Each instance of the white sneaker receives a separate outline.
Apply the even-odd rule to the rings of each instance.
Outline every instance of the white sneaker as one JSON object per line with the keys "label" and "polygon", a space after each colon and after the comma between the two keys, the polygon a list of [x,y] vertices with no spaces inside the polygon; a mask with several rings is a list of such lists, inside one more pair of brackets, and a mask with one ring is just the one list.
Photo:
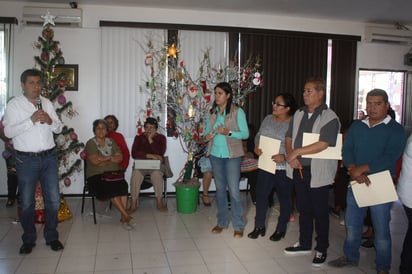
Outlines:
{"label": "white sneaker", "polygon": [[134,228],[130,225],[128,224],[130,223],[123,222],[125,223],[121,223],[122,228],[128,231],[133,229]]}
{"label": "white sneaker", "polygon": [[134,218],[131,218],[129,222],[128,221],[128,225],[132,226],[132,227],[136,226],[137,223],[136,222]]}

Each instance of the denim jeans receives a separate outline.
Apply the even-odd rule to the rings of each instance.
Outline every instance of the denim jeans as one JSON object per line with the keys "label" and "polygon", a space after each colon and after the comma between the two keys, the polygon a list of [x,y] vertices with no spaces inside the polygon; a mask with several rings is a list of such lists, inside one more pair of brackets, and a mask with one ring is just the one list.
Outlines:
{"label": "denim jeans", "polygon": [[36,229],[34,220],[35,212],[35,202],[34,195],[37,181],[40,181],[44,201],[45,213],[44,237],[47,243],[58,239],[57,223],[58,225],[57,214],[60,204],[60,200],[58,174],[58,167],[56,155],[56,151],[55,150],[44,156],[30,156],[17,153],[16,158],[16,168],[18,179],[18,187],[20,195],[21,209],[20,221],[24,231],[22,237],[23,243],[35,243],[36,239]]}
{"label": "denim jeans", "polygon": [[[374,231],[374,242],[376,253],[376,257],[375,262],[377,271],[389,271],[391,266],[391,238],[389,225],[391,218],[390,212],[392,203],[379,204],[381,205],[370,206],[372,220]],[[362,237],[363,223],[368,207],[359,208],[356,202],[351,188],[348,188],[347,197],[347,206],[345,216],[345,223],[347,230],[347,235],[344,244],[344,248],[343,248],[345,256],[351,261],[355,263],[359,263],[359,255],[360,257],[359,249]]]}
{"label": "denim jeans", "polygon": [[260,169],[258,171],[258,177],[256,191],[256,206],[255,227],[260,228],[265,227],[266,218],[269,200],[269,195],[273,194],[272,190],[275,189],[276,191],[280,206],[280,214],[278,218],[278,223],[276,229],[279,232],[286,232],[287,225],[289,221],[292,208],[292,201],[293,189],[292,180],[287,177],[285,170],[277,170],[275,175]]}
{"label": "denim jeans", "polygon": [[243,209],[240,196],[239,182],[240,180],[240,168],[241,158],[221,158],[210,156],[216,188],[217,208],[218,206],[217,215],[217,225],[223,227],[227,227],[229,223],[227,197],[226,191],[228,188],[229,191],[231,203],[232,223],[233,229],[243,231],[245,226],[243,219]]}
{"label": "denim jeans", "polygon": [[404,209],[408,219],[408,227],[407,232],[404,239],[402,252],[401,253],[401,258],[399,270],[400,274],[403,274],[412,273],[412,208],[410,208],[405,205],[404,204]]}

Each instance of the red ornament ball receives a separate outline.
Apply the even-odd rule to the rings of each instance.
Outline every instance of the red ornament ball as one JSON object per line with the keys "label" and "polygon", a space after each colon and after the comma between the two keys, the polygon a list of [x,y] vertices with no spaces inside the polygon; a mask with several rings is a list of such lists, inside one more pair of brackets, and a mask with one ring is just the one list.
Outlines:
{"label": "red ornament ball", "polygon": [[57,100],[60,105],[64,105],[66,102],[67,101],[65,96],[63,95],[59,95],[61,96],[58,96]]}
{"label": "red ornament ball", "polygon": [[71,185],[71,179],[67,177],[64,179],[64,184],[67,188],[68,187]]}
{"label": "red ornament ball", "polygon": [[84,160],[87,158],[87,154],[86,150],[82,150],[82,152],[80,153],[80,157],[83,161]]}
{"label": "red ornament ball", "polygon": [[44,61],[48,61],[49,59],[49,53],[45,52],[44,51],[41,55],[41,60]]}
{"label": "red ornament ball", "polygon": [[60,88],[64,88],[66,85],[66,81],[63,79],[62,79],[57,82],[57,83],[59,87]]}
{"label": "red ornament ball", "polygon": [[70,139],[73,140],[77,140],[78,138],[77,134],[74,132],[73,131],[70,135]]}

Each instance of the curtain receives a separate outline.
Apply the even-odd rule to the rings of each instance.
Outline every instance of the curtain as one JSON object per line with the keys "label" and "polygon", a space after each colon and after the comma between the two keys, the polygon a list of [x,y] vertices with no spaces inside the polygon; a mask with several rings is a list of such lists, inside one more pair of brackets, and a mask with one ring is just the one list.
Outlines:
{"label": "curtain", "polygon": [[[213,51],[219,46],[213,35],[208,37],[208,33],[215,33],[222,32],[229,36],[227,46],[230,61],[235,57],[240,60],[240,64],[244,63],[250,56],[259,56],[262,61],[262,65],[264,85],[262,89],[250,95],[244,108],[249,122],[258,127],[265,116],[271,113],[271,103],[279,92],[291,92],[296,98],[299,105],[303,105],[302,91],[306,79],[310,77],[321,77],[325,79],[329,77],[331,85],[330,92],[330,107],[338,113],[344,126],[352,121],[355,97],[356,61],[356,48],[361,36],[354,36],[323,33],[314,33],[290,31],[213,26],[144,23],[134,22],[122,22],[100,21],[100,27],[128,27],[132,29],[141,28],[139,29],[149,28],[167,30],[179,30],[182,39],[181,46],[183,50],[181,55],[190,70],[196,70],[196,57],[210,44]],[[327,75],[328,57],[328,39],[333,40],[331,75]],[[110,73],[102,75],[104,80],[106,76],[111,77]],[[183,30],[191,37],[186,39]],[[119,44],[117,48],[121,48],[124,44]],[[142,62],[140,58],[137,62]],[[207,43],[211,40],[211,44]]]}
{"label": "curtain", "polygon": [[[197,79],[200,74],[200,70],[201,62],[205,53],[209,52],[210,64],[213,67],[220,65],[224,68],[228,63],[228,34],[225,32],[192,31],[179,30],[179,36],[181,53],[179,55],[179,60],[185,61],[186,67],[193,80]],[[208,87],[212,89],[215,87]]]}
{"label": "curtain", "polygon": [[[150,40],[154,49],[162,49],[170,34],[166,29],[148,29],[136,28],[102,27],[102,36],[101,54],[102,62],[102,83],[100,103],[102,117],[109,114],[114,114],[119,120],[119,132],[123,133],[126,138],[133,138],[136,133],[136,124],[139,118],[143,124],[147,100],[153,95],[147,85],[151,77],[150,67],[145,65],[145,59]],[[209,49],[211,66],[219,64],[225,66],[228,61],[228,35],[224,32],[190,31],[178,31],[179,45],[175,45],[182,51],[178,54],[179,59],[185,62],[187,69],[195,81],[199,74],[200,63],[205,52]],[[162,112],[160,126],[165,125],[165,106],[151,106],[159,108],[158,112]],[[159,64],[154,64],[156,71]],[[215,87],[207,87],[211,90]]]}
{"label": "curtain", "polygon": [[255,93],[250,94],[245,109],[247,114],[248,122],[258,129],[263,118],[272,112],[272,107],[271,103],[279,93],[286,92],[293,94],[297,101],[299,106],[303,105],[302,93],[305,81],[308,77],[321,77],[326,79],[327,69],[327,59],[328,39],[325,37],[301,37],[293,36],[241,33],[240,63],[244,62],[251,56],[259,56],[262,60],[264,86]]}
{"label": "curtain", "polygon": [[354,114],[355,101],[356,93],[355,89],[356,85],[356,65],[357,45],[357,41],[343,40],[332,40],[332,54],[331,77],[331,89],[330,106],[337,114],[340,119],[342,125],[342,129],[345,129],[349,127],[353,120]]}
{"label": "curtain", "polygon": [[12,46],[14,30],[14,25],[17,24],[17,19],[13,17],[0,17],[0,115],[1,117],[4,113],[7,101],[11,93],[10,89],[12,80],[10,76],[11,66],[12,62],[11,61],[13,46]]}
{"label": "curtain", "polygon": [[109,114],[113,114],[119,119],[119,131],[127,138],[133,138],[136,134],[136,125],[138,120],[143,118],[147,100],[150,98],[150,93],[148,88],[146,88],[146,84],[150,78],[150,71],[149,67],[145,66],[145,60],[149,39],[153,42],[153,47],[160,48],[164,42],[164,30],[128,28],[109,28],[102,28],[101,61],[102,59],[101,77],[102,81],[101,86],[101,95],[100,99],[101,115],[103,117]]}
{"label": "curtain", "polygon": [[407,72],[406,74],[406,78],[404,94],[403,103],[403,123],[407,131],[408,135],[409,136],[412,132],[412,114],[411,116],[412,110],[412,72]]}

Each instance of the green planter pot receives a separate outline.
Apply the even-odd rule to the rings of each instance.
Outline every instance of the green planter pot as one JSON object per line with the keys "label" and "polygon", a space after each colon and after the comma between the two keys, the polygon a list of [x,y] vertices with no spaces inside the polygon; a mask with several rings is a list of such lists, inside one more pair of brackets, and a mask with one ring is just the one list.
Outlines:
{"label": "green planter pot", "polygon": [[176,190],[176,194],[177,210],[180,213],[189,214],[194,213],[197,209],[199,191],[199,187],[197,186],[181,186],[177,185],[176,187],[175,185]]}

